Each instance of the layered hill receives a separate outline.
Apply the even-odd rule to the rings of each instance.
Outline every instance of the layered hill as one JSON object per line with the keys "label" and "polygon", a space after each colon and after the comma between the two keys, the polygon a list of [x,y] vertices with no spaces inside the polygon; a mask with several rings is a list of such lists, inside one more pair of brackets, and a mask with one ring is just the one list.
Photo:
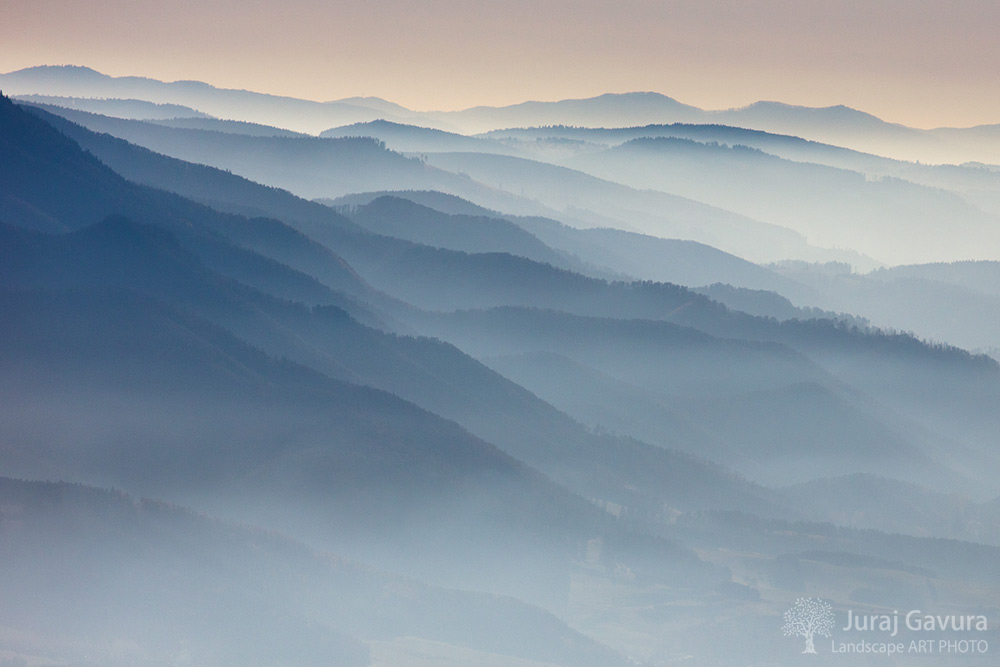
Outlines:
{"label": "layered hill", "polygon": [[[920,344],[902,337],[873,336],[840,328],[831,323],[788,323],[784,325],[730,312],[699,295],[668,285],[611,284],[502,253],[470,254],[428,247],[397,239],[370,237],[358,233],[330,211],[330,224],[322,222],[314,208],[285,206],[291,199],[277,194],[266,199],[273,215],[285,208],[288,218],[332,247],[336,247],[372,285],[426,308],[462,308],[513,305],[568,310],[582,315],[619,318],[666,319],[727,338],[780,342],[816,358],[843,379],[874,391],[910,416],[926,420],[928,412],[912,408],[913,391],[932,382],[929,371],[915,371],[941,355],[927,348],[917,356],[926,358],[913,366],[907,350],[920,350]],[[873,386],[871,355],[878,355],[880,366],[889,362],[899,380],[884,386],[879,379]],[[216,200],[240,201],[245,198],[222,186],[222,179],[215,191]],[[973,392],[974,383],[953,398],[960,413],[966,391]],[[989,418],[980,413],[972,422],[960,420],[964,428]],[[403,311],[399,316],[411,320],[411,326],[425,326]],[[960,355],[951,357],[958,363],[954,372],[964,373]],[[885,357],[883,352],[895,346],[899,356]],[[803,378],[788,377],[789,385]],[[970,381],[955,378],[961,385]]]}
{"label": "layered hill", "polygon": [[29,482],[0,478],[0,535],[5,565],[0,576],[0,622],[17,653],[37,661],[166,664],[179,660],[217,664],[269,665],[289,661],[304,665],[370,665],[373,645],[408,637],[434,642],[457,655],[470,652],[484,660],[521,660],[528,664],[624,665],[626,661],[541,610],[507,598],[437,588],[372,569],[270,532],[206,517],[179,506],[77,484]]}
{"label": "layered hill", "polygon": [[[446,555],[432,546],[465,521],[441,521],[439,513],[397,485],[389,469],[416,471],[415,455],[440,477],[426,492],[476,524],[477,500],[448,497],[450,468],[473,476],[453,487],[487,500],[490,458],[500,456],[497,482],[515,505],[531,497],[503,481],[503,468],[566,499],[595,530],[602,524],[602,513],[463,430],[390,394],[352,383],[363,377],[367,383],[392,369],[383,383],[394,383],[415,394],[441,377],[396,366],[385,354],[428,362],[434,355],[476,367],[455,350],[428,343],[412,343],[366,328],[335,307],[316,310],[277,300],[211,270],[162,227],[152,227],[117,218],[59,237],[12,228],[5,230],[4,284],[6,293],[5,385],[11,393],[19,380],[32,380],[18,395],[23,418],[12,427],[10,455],[24,474],[74,474],[173,497],[190,493],[238,515],[291,524],[322,538],[430,577],[479,578],[481,565],[470,571],[459,563],[483,563],[454,542]],[[590,528],[556,549],[564,563],[592,533]],[[497,559],[496,564],[549,558],[540,542],[516,559]],[[273,362],[247,342],[313,367]],[[130,433],[131,414],[160,427],[138,434]],[[103,425],[91,430],[82,419],[92,409],[103,415]],[[194,416],[196,427],[167,420],[172,411]],[[40,409],[57,402],[62,408],[43,426]],[[467,450],[479,464],[444,452],[451,447]],[[95,161],[94,182],[115,176]],[[120,180],[122,192],[140,195],[147,191]],[[339,348],[330,337],[336,332],[355,352]],[[328,499],[304,511],[314,493]],[[526,504],[537,518],[540,499]],[[24,458],[38,438],[45,445]],[[440,446],[443,459],[434,462],[432,451]],[[21,112],[9,105],[5,111],[16,119]],[[410,526],[399,535],[386,526]],[[500,583],[502,568],[494,567],[494,582]],[[176,440],[188,443],[182,450],[168,444]],[[577,520],[555,520],[558,525],[577,525]],[[171,209],[159,209],[170,226]],[[74,448],[74,437],[89,443]],[[511,392],[497,377],[492,383]],[[400,553],[400,539],[411,547]]]}
{"label": "layered hill", "polygon": [[527,102],[501,107],[478,107],[452,112],[420,112],[378,98],[358,97],[323,103],[238,90],[221,89],[196,81],[164,82],[142,77],[110,77],[83,66],[41,66],[0,75],[0,83],[8,94],[23,95],[29,94],[83,98],[137,99],[160,104],[180,104],[220,118],[247,120],[316,134],[329,128],[384,119],[390,122],[416,124],[441,130],[471,134],[498,129],[562,124],[589,127],[618,127],[670,123],[722,124],[796,136],[903,159],[935,163],[976,161],[997,164],[998,158],[995,126],[920,130],[884,121],[868,113],[840,105],[821,108],[804,107],[763,100],[741,108],[705,111],[656,92],[637,92],[551,102]]}
{"label": "layered hill", "polygon": [[898,179],[866,179],[862,173],[778,158],[755,149],[712,145],[685,139],[642,137],[608,150],[572,158],[567,164],[590,173],[637,187],[670,192],[799,231],[815,245],[830,247],[850,247],[890,264],[991,257],[991,249],[1000,246],[995,218],[953,195]]}
{"label": "layered hill", "polygon": [[[830,599],[840,614],[861,604],[984,609],[990,615],[997,585],[996,548],[966,541],[993,534],[976,530],[996,498],[998,366],[985,357],[805,309],[783,318],[759,317],[724,306],[705,294],[751,302],[747,294],[609,277],[566,246],[645,244],[643,235],[578,236],[543,218],[522,219],[433,193],[422,200],[357,196],[335,210],[218,169],[180,161],[9,103],[0,99],[3,215],[0,267],[4,470],[19,476],[74,480],[161,497],[219,515],[269,526],[321,547],[407,575],[305,576],[309,548],[217,550],[211,520],[195,538],[181,520],[176,549],[148,537],[166,529],[97,529],[109,537],[96,552],[73,529],[44,543],[81,554],[80,562],[135,562],[131,545],[166,558],[138,566],[141,578],[163,575],[175,597],[157,607],[170,620],[179,606],[206,599],[213,610],[246,603],[242,590],[273,612],[263,622],[253,607],[220,627],[218,645],[196,632],[201,617],[163,624],[171,639],[188,637],[192,650],[241,653],[221,640],[266,628],[296,644],[298,660],[329,659],[391,663],[417,659],[508,664],[617,664],[618,657],[540,610],[493,594],[512,594],[557,613],[575,628],[625,654],[669,662],[688,655],[712,666],[732,662],[720,632],[738,642],[748,662],[782,664],[782,645],[761,627],[779,627],[782,611],[804,594]],[[692,274],[699,258],[781,283],[783,267],[755,268],[695,245],[653,245]],[[36,544],[21,532],[10,542],[19,568],[5,584],[23,601],[55,565],[23,555]],[[33,522],[7,522],[11,505],[32,516],[25,495],[55,496],[58,520],[69,527],[94,498],[87,489],[60,506],[57,494],[29,486],[10,493],[1,530]],[[108,638],[108,626],[72,614],[64,628],[32,622],[79,653],[82,636]],[[953,533],[912,515],[948,496],[974,508]],[[168,656],[174,648],[136,622],[126,635],[145,655]],[[843,508],[870,508],[863,521],[829,510],[838,492],[855,494]],[[325,139],[323,159],[350,161],[352,143]],[[70,589],[74,610],[92,604],[93,586]],[[248,582],[269,567],[280,574],[265,591]],[[188,577],[229,582],[198,595]],[[125,594],[108,608],[124,619],[135,606]],[[124,499],[118,515],[160,505]],[[158,602],[165,594],[154,584],[136,588]],[[105,526],[104,513],[85,513],[86,526]],[[118,586],[119,571],[97,568],[97,575]],[[214,132],[234,142],[275,140]],[[958,271],[956,283],[981,279],[974,271]],[[450,594],[443,584],[492,594]],[[55,599],[45,594],[37,605],[43,615]]]}

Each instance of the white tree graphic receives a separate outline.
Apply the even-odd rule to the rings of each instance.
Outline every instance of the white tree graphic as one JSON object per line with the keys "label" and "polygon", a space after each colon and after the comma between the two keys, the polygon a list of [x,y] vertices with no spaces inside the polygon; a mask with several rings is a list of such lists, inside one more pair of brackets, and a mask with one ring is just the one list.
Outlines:
{"label": "white tree graphic", "polygon": [[814,634],[829,638],[834,622],[834,616],[831,605],[818,598],[798,598],[795,603],[784,615],[785,624],[782,628],[785,636],[804,636],[806,641],[806,647],[803,653],[816,653],[813,638]]}

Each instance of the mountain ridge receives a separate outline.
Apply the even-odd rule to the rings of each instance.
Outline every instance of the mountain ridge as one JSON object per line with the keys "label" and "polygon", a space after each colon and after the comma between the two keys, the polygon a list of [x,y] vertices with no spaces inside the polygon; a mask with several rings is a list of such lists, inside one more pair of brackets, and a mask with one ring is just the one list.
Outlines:
{"label": "mountain ridge", "polygon": [[[356,106],[367,98],[347,98],[343,101],[319,102],[241,90],[217,88],[202,82],[165,82],[142,77],[110,77],[81,66],[38,66],[0,75],[0,84],[8,93],[65,94],[67,88],[36,89],[42,82],[54,87],[53,78],[81,75],[84,83],[110,85],[100,96],[122,98],[121,89],[130,86],[149,89],[145,97],[154,102],[170,102],[163,94],[171,89],[189,102],[197,99],[196,93],[209,92],[221,101],[187,104],[201,111],[224,118],[241,118],[240,105],[232,100],[241,100],[244,105],[252,99],[271,109],[254,111],[256,117],[243,119],[316,134],[332,127],[382,118],[403,123],[419,118],[434,128],[473,134],[503,127],[546,124],[554,105],[575,106],[584,103],[599,106],[625,99],[649,102],[659,106],[656,115],[628,110],[613,123],[617,126],[682,121],[712,122],[720,117],[736,125],[751,123],[755,129],[781,132],[780,126],[799,128],[794,134],[863,150],[865,145],[875,148],[872,152],[928,162],[962,162],[977,161],[1000,164],[1000,146],[995,142],[977,147],[975,141],[946,142],[957,132],[982,136],[982,128],[938,128],[934,130],[919,130],[881,120],[871,114],[840,105],[819,108],[763,101],[738,108],[710,111],[686,105],[662,93],[606,93],[595,97],[547,102],[528,101],[501,107],[483,106],[448,112],[412,111],[383,100],[371,100],[373,107]],[[34,89],[18,88],[36,75],[42,75]],[[591,113],[580,125],[602,125]],[[663,118],[663,107],[669,108],[675,117]],[[844,126],[845,117],[858,121]],[[839,128],[827,126],[832,119]],[[819,115],[823,123],[814,123]],[[516,116],[521,122],[509,122]],[[498,123],[497,118],[509,119]]]}
{"label": "mountain ridge", "polygon": [[[511,216],[498,196],[473,203],[430,191],[411,199],[350,195],[351,187],[384,188],[372,175],[391,162],[417,174],[425,165],[369,141],[255,138],[69,114],[112,130],[190,142],[206,159],[258,150],[258,163],[278,162],[285,147],[322,146],[304,172],[338,160],[344,169],[321,174],[349,194],[338,211],[215,168],[167,157],[2,97],[0,107],[0,454],[6,475],[82,481],[173,501],[218,516],[273,528],[331,553],[411,578],[366,577],[346,564],[328,580],[291,546],[272,559],[271,544],[214,522],[193,525],[156,504],[123,497],[111,512],[137,530],[124,530],[69,487],[18,486],[0,478],[0,539],[6,567],[0,570],[0,627],[19,631],[28,607],[43,621],[76,617],[99,643],[113,631],[147,649],[126,592],[142,591],[178,639],[211,636],[231,664],[310,664],[328,648],[343,648],[343,664],[374,662],[456,664],[617,666],[621,660],[586,637],[650,665],[685,660],[709,667],[731,664],[735,646],[744,663],[785,664],[802,646],[775,638],[782,611],[803,595],[820,595],[836,608],[979,609],[996,616],[997,548],[953,538],[995,539],[975,523],[994,520],[997,499],[1000,365],[986,357],[736,288],[703,290],[775,316],[750,315],[681,285],[590,272],[555,253],[561,245],[649,248],[647,263],[723,262],[744,279],[808,281],[810,271],[860,281],[846,266],[744,265],[702,246],[560,228],[556,218]],[[531,193],[558,186],[569,205],[615,192],[596,178],[563,183],[566,172],[522,159],[451,153],[453,182],[488,193],[471,168]],[[946,280],[957,289],[990,284],[993,263],[890,270],[865,280]],[[53,500],[52,524],[37,521],[24,496]],[[619,214],[640,225],[639,191],[627,190]],[[553,141],[537,150],[592,152],[597,144]],[[670,145],[704,157],[720,147],[685,139]],[[652,198],[686,223],[698,207]],[[441,592],[435,585],[486,592],[487,598]],[[718,218],[720,233],[738,234],[737,218]],[[511,595],[555,612],[559,619],[496,594]],[[374,159],[367,174],[357,162],[359,144]],[[181,663],[176,642],[160,663]],[[158,663],[128,656],[109,666]],[[166,532],[144,520],[170,515]],[[261,645],[295,648],[273,658]],[[236,549],[217,548],[217,528]],[[168,623],[185,607],[189,624]],[[940,173],[969,186],[968,174]],[[835,511],[839,493],[857,494]],[[15,641],[0,631],[0,652]],[[971,510],[954,516],[943,503]]]}

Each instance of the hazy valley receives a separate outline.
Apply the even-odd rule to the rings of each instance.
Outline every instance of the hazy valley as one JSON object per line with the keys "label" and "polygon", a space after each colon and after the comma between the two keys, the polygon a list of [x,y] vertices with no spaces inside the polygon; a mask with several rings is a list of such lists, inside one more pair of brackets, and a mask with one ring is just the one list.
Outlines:
{"label": "hazy valley", "polygon": [[[653,93],[421,113],[374,97],[325,103],[138,77],[113,78],[79,66],[0,74],[0,611],[0,665],[499,665],[797,665],[803,639],[781,635],[783,613],[802,597],[830,603],[836,641],[861,640],[843,629],[848,614],[969,614],[988,619],[986,631],[901,632],[900,640],[996,641],[1000,604],[1000,145],[990,128],[914,130],[844,107],[813,109],[768,103],[710,112]],[[927,656],[850,655],[861,665],[920,665]],[[934,665],[992,664],[989,652],[932,655]],[[836,663],[824,638],[816,662]]]}

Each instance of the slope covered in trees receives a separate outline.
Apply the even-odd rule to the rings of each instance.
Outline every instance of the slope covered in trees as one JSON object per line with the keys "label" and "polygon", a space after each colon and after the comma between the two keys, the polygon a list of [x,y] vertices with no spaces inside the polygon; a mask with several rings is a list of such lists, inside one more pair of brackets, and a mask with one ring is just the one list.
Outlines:
{"label": "slope covered in trees", "polygon": [[[398,660],[407,647],[461,661],[618,665],[625,654],[695,656],[705,664],[726,664],[728,646],[713,640],[721,630],[743,646],[748,661],[782,663],[779,643],[761,629],[807,590],[830,599],[838,613],[855,604],[988,605],[996,592],[995,547],[956,540],[986,539],[995,494],[998,364],[963,350],[803,309],[777,319],[740,312],[705,295],[748,296],[610,275],[591,258],[647,246],[642,234],[560,229],[552,219],[519,218],[433,193],[420,202],[359,196],[338,211],[220,170],[179,161],[1,99],[0,392],[4,397],[0,458],[5,474],[119,488],[135,495],[0,480],[0,547],[15,565],[0,578],[1,650],[65,661],[115,641],[109,625],[79,612],[106,603],[134,652],[122,660],[170,661],[181,641],[199,658],[273,662],[280,651],[300,662]],[[787,267],[761,268],[703,246],[660,240],[641,263],[708,261],[737,275],[788,286]],[[38,583],[56,566],[51,558],[31,559],[52,547],[86,564],[55,593]],[[287,533],[311,545],[177,510],[139,497],[152,496]],[[95,581],[135,591],[157,609],[163,622],[143,624],[130,593],[109,599]],[[176,611],[192,605],[209,611],[246,606],[209,638],[203,616]],[[963,289],[983,276],[972,269],[915,268]],[[206,150],[298,139],[193,135],[209,139]],[[942,528],[945,497],[970,507],[953,533]],[[350,161],[354,143],[317,143],[331,160]],[[863,520],[829,511],[837,494],[852,496],[843,509],[865,508]],[[558,173],[536,164],[474,157],[494,166],[525,165],[536,176]],[[10,629],[36,633],[33,646],[12,647]],[[50,613],[66,591],[69,612]],[[48,641],[66,651],[30,653]]]}

